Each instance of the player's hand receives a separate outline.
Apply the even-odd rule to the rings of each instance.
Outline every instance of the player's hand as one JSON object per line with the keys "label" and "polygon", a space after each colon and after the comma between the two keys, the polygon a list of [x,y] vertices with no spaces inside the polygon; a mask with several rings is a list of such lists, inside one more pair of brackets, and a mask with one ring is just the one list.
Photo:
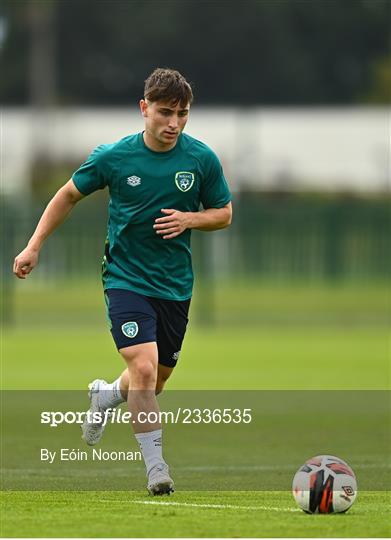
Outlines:
{"label": "player's hand", "polygon": [[16,276],[21,279],[25,279],[38,263],[39,251],[30,247],[26,247],[15,259],[13,267],[13,271]]}
{"label": "player's hand", "polygon": [[163,239],[170,239],[175,237],[179,235],[183,232],[188,228],[190,228],[190,217],[189,213],[185,212],[181,212],[177,210],[173,209],[162,209],[161,212],[166,215],[163,217],[155,219],[155,223],[154,228],[158,235],[162,235]]}

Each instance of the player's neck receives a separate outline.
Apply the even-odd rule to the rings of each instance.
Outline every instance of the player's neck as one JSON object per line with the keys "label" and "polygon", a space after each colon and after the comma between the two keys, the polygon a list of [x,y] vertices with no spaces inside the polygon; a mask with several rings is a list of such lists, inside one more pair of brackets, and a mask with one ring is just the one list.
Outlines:
{"label": "player's neck", "polygon": [[173,143],[167,144],[163,143],[155,138],[151,134],[146,131],[143,132],[143,137],[144,143],[146,147],[153,151],[158,152],[167,152],[174,148],[178,142],[177,138]]}

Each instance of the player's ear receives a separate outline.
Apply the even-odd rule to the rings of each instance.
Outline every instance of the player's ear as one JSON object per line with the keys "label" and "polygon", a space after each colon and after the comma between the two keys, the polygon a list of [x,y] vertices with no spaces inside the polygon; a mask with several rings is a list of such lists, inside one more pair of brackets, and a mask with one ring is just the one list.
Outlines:
{"label": "player's ear", "polygon": [[140,107],[141,113],[144,117],[147,116],[147,109],[148,105],[147,102],[143,99],[141,99],[139,103]]}

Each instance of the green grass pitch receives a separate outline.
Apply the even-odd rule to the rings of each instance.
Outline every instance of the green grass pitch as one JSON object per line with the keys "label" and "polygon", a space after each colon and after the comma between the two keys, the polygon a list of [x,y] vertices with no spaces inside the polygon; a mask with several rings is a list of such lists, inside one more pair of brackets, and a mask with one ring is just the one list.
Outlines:
{"label": "green grass pitch", "polygon": [[390,497],[384,492],[362,493],[351,510],[343,515],[308,515],[295,508],[290,492],[183,492],[164,499],[151,499],[142,492],[7,492],[2,495],[7,519],[3,521],[3,535],[29,537],[241,537],[388,537],[390,532],[389,517]]}
{"label": "green grass pitch", "polygon": [[[214,326],[193,324],[188,333],[179,365],[167,388],[175,390],[213,389],[218,390],[388,390],[390,381],[389,334],[390,297],[388,286],[304,287],[248,284],[214,291]],[[230,470],[225,471],[228,487],[219,491],[178,491],[170,497],[150,498],[143,489],[144,478],[141,470],[129,480],[129,491],[87,491],[84,484],[69,487],[73,479],[63,478],[68,488],[49,491],[4,490],[2,494],[1,537],[386,537],[390,535],[389,515],[391,506],[390,491],[360,491],[353,507],[344,515],[307,515],[298,510],[289,491],[241,491],[229,486]],[[89,381],[96,376],[111,379],[122,369],[122,360],[115,350],[106,327],[99,287],[78,284],[44,294],[31,284],[17,284],[14,301],[14,325],[4,330],[2,338],[2,388],[10,390],[84,389]],[[365,448],[351,450],[368,466],[366,474],[378,474],[377,468],[371,469],[372,457]],[[271,447],[268,454],[259,456],[259,461],[271,463],[278,453]],[[172,474],[179,485],[187,469],[179,467]],[[207,474],[209,485],[213,485],[214,472],[212,467]],[[193,319],[197,319],[201,306],[194,304]],[[389,461],[382,466],[389,470]]]}

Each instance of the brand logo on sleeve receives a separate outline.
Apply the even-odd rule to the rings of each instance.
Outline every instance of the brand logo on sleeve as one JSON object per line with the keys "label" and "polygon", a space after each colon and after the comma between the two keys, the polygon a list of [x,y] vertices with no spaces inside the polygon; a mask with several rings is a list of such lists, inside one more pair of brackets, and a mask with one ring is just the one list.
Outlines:
{"label": "brand logo on sleeve", "polygon": [[141,178],[135,175],[133,175],[127,178],[127,184],[133,187],[140,185],[141,181]]}
{"label": "brand logo on sleeve", "polygon": [[193,173],[191,172],[184,171],[180,171],[175,174],[175,181],[177,188],[183,192],[186,192],[190,190],[194,183],[195,177]]}
{"label": "brand logo on sleeve", "polygon": [[138,333],[139,327],[138,329],[138,324],[135,322],[125,322],[121,327],[121,329],[124,335],[129,338],[135,338]]}

